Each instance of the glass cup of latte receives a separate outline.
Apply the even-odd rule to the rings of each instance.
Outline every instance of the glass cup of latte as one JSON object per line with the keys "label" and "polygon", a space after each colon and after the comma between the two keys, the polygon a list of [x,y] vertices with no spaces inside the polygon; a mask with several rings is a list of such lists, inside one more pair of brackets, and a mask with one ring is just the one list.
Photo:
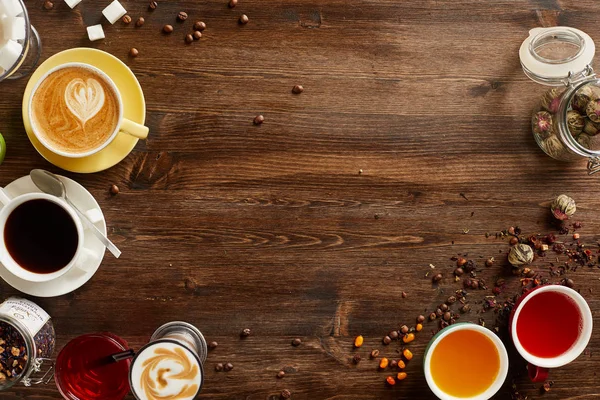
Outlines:
{"label": "glass cup of latte", "polygon": [[7,79],[16,79],[29,75],[33,70],[40,58],[42,46],[39,34],[36,30],[30,23],[26,7],[22,0],[0,0],[0,81]]}

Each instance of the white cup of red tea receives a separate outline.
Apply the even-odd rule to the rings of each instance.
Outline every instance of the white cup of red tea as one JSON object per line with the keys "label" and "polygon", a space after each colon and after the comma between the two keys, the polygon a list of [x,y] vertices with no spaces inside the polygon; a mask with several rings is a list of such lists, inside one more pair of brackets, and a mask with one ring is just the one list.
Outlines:
{"label": "white cup of red tea", "polygon": [[512,311],[510,319],[510,333],[515,346],[520,355],[529,363],[528,369],[530,379],[535,382],[541,382],[547,380],[549,369],[563,366],[575,360],[585,349],[591,337],[593,324],[593,319],[589,306],[583,297],[576,291],[567,287],[559,285],[548,285],[535,288],[519,299]]}

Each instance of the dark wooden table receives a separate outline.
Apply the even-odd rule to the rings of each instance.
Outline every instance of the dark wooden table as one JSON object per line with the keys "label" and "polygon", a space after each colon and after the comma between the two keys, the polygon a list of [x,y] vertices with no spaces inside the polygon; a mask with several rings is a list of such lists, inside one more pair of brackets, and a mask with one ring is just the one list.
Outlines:
{"label": "dark wooden table", "polygon": [[[56,298],[34,299],[53,316],[60,347],[77,335],[104,330],[119,334],[138,349],[158,326],[170,320],[188,320],[220,346],[209,354],[201,399],[276,399],[285,387],[298,399],[432,399],[422,372],[422,354],[436,323],[429,323],[411,346],[416,356],[407,368],[408,379],[390,389],[383,383],[389,372],[379,372],[367,353],[378,347],[384,356],[397,357],[398,343],[381,346],[381,337],[405,323],[413,326],[416,315],[431,311],[461,284],[450,279],[454,255],[467,253],[481,264],[483,257],[496,256],[496,264],[481,274],[490,280],[506,268],[507,239],[496,239],[493,233],[517,224],[528,234],[554,231],[547,207],[553,197],[565,191],[577,200],[583,242],[594,245],[600,237],[600,177],[587,177],[584,163],[565,164],[554,161],[539,151],[529,130],[530,111],[545,88],[526,79],[519,64],[518,48],[532,27],[559,25],[578,27],[600,42],[599,7],[595,0],[446,1],[243,0],[232,10],[225,0],[159,2],[158,10],[149,13],[146,1],[123,1],[132,18],[145,17],[144,27],[102,21],[101,9],[110,2],[85,0],[73,11],[59,0],[52,11],[43,10],[43,0],[27,0],[32,21],[43,37],[43,59],[71,47],[89,46],[108,51],[127,63],[139,78],[147,100],[150,138],[121,163],[106,171],[89,175],[67,174],[43,160],[29,143],[22,126],[21,103],[26,80],[0,83],[0,130],[8,142],[8,156],[0,168],[1,186],[39,167],[74,178],[94,194],[106,214],[111,238],[124,250],[121,260],[107,255],[97,275],[77,292]],[[600,336],[595,332],[586,353],[567,366],[551,372],[554,385],[545,399],[589,399],[599,397]],[[569,274],[590,304],[599,326],[600,271],[588,268]],[[519,392],[532,398],[540,397],[539,388],[523,377],[524,363],[511,351],[511,373],[498,399],[510,399],[513,378]],[[1,400],[60,398],[53,384],[43,387],[19,388],[0,394]],[[183,39],[197,19],[208,24],[201,41],[186,46]],[[87,40],[85,26],[104,22],[107,39],[92,43]],[[482,315],[492,328],[496,316],[473,311],[460,319],[477,322]],[[431,284],[429,264],[446,275],[439,287]],[[519,280],[513,279],[500,300],[518,293]],[[213,371],[218,362],[233,362],[234,370],[228,373]],[[352,349],[353,337],[364,334],[366,344],[358,351]],[[3,282],[0,293],[3,298],[19,293]],[[170,37],[159,32],[166,22],[176,26]],[[191,16],[184,24],[174,22],[181,9]],[[471,293],[473,305],[492,292]],[[296,96],[290,92],[294,84],[304,85],[305,92]],[[266,117],[261,127],[251,123],[258,113]],[[534,268],[546,272],[547,260],[537,260]],[[250,327],[253,335],[241,341],[239,332]],[[240,14],[247,14],[250,22],[244,26],[237,23]],[[349,360],[357,351],[363,359],[357,366]],[[127,57],[130,47],[139,49],[139,58]],[[113,183],[121,187],[118,196],[108,194]],[[283,380],[275,377],[282,367],[289,371]],[[296,336],[303,340],[299,348],[289,345]]]}

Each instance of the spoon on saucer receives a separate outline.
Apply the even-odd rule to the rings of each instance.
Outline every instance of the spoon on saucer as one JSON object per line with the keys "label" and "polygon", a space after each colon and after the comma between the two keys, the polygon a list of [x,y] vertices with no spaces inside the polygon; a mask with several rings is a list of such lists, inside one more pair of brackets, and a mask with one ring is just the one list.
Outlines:
{"label": "spoon on saucer", "polygon": [[75,210],[85,224],[90,228],[93,233],[117,259],[121,256],[121,251],[90,221],[86,215],[82,212],[71,202],[67,196],[66,189],[62,181],[55,175],[48,171],[40,169],[35,169],[30,172],[30,176],[34,184],[45,193],[61,198]]}

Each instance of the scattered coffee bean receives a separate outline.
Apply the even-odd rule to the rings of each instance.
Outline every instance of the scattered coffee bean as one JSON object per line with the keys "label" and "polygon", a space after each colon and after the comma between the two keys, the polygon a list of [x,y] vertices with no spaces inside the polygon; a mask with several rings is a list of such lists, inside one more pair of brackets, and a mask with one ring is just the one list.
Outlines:
{"label": "scattered coffee bean", "polygon": [[44,9],[49,10],[53,9],[54,5],[51,1],[45,1],[44,4]]}
{"label": "scattered coffee bean", "polygon": [[454,275],[457,276],[462,276],[464,274],[464,270],[461,268],[459,267],[454,270]]}
{"label": "scattered coffee bean", "polygon": [[224,367],[225,366],[221,363],[217,363],[219,364],[216,364],[215,368],[216,372],[217,370],[218,372],[223,371]]}
{"label": "scattered coffee bean", "polygon": [[152,11],[156,9],[158,5],[159,4],[155,1],[150,1],[149,4],[148,8]]}
{"label": "scattered coffee bean", "polygon": [[233,8],[238,4],[238,0],[230,0],[228,6],[230,7],[228,8]]}
{"label": "scattered coffee bean", "polygon": [[231,371],[234,367],[232,363],[228,363],[226,364],[225,364],[223,369],[227,372]]}
{"label": "scattered coffee bean", "polygon": [[403,291],[401,294],[402,299],[403,298],[407,298],[407,293]]}
{"label": "scattered coffee bean", "polygon": [[418,323],[421,323],[425,321],[425,317],[423,315],[419,315],[416,320],[417,320]]}
{"label": "scattered coffee bean", "polygon": [[437,283],[441,281],[443,277],[441,273],[437,273],[439,274],[435,274],[432,278],[432,282]]}
{"label": "scattered coffee bean", "polygon": [[446,312],[444,311],[448,311],[449,307],[446,303],[444,303],[440,305],[439,307],[442,311]]}
{"label": "scattered coffee bean", "polygon": [[137,21],[136,22],[136,26],[139,27],[143,26],[145,22],[145,19],[143,17],[139,17]]}
{"label": "scattered coffee bean", "polygon": [[281,392],[280,397],[283,399],[290,399],[292,394],[291,394],[290,390],[286,389],[285,389]]}
{"label": "scattered coffee bean", "polygon": [[388,345],[390,344],[392,340],[389,336],[385,336],[382,340],[382,342],[384,345]]}
{"label": "scattered coffee bean", "polygon": [[194,40],[198,40],[202,37],[202,33],[199,31],[194,31],[193,36]]}
{"label": "scattered coffee bean", "polygon": [[255,117],[253,122],[254,122],[255,125],[259,125],[263,123],[265,119],[263,115],[259,115]]}
{"label": "scattered coffee bean", "polygon": [[429,318],[430,321],[432,321],[436,319],[437,317],[436,313],[435,312],[431,312],[433,313],[430,313]]}
{"label": "scattered coffee bean", "polygon": [[114,195],[118,194],[119,192],[119,187],[117,185],[113,184],[110,189],[110,193]]}
{"label": "scattered coffee bean", "polygon": [[173,26],[168,24],[163,26],[163,32],[169,34],[173,32]]}
{"label": "scattered coffee bean", "polygon": [[244,14],[239,17],[239,23],[242,24],[247,24],[249,21],[249,19],[247,15]]}
{"label": "scattered coffee bean", "polygon": [[293,93],[295,94],[299,94],[303,92],[303,90],[304,90],[302,85],[295,85],[292,90]]}
{"label": "scattered coffee bean", "polygon": [[574,286],[574,282],[573,280],[569,278],[565,278],[562,283],[564,284],[562,285],[569,287],[569,288],[573,288]]}
{"label": "scattered coffee bean", "polygon": [[444,313],[440,308],[437,308],[435,312],[436,316],[438,317],[442,317]]}
{"label": "scattered coffee bean", "polygon": [[399,335],[398,331],[394,331],[396,330],[392,331],[387,335],[393,340],[397,340],[399,336]]}
{"label": "scattered coffee bean", "polygon": [[380,353],[380,351],[376,349],[373,349],[370,353],[370,358],[372,358],[373,359],[378,357]]}
{"label": "scattered coffee bean", "polygon": [[246,337],[250,336],[251,332],[252,331],[248,328],[244,328],[240,334],[242,337]]}
{"label": "scattered coffee bean", "polygon": [[277,378],[281,378],[280,379],[284,377],[285,375],[285,371],[282,370],[278,372],[277,377]]}
{"label": "scattered coffee bean", "polygon": [[193,42],[194,41],[194,37],[190,34],[187,34],[185,37],[185,42],[189,44]]}
{"label": "scattered coffee bean", "polygon": [[196,21],[193,26],[194,30],[199,31],[203,31],[206,29],[206,25],[204,22],[200,21]]}
{"label": "scattered coffee bean", "polygon": [[444,313],[443,317],[444,321],[450,321],[451,317],[451,313],[448,311]]}
{"label": "scattered coffee bean", "polygon": [[352,360],[354,364],[358,364],[361,360],[361,358],[360,353],[359,355],[358,353],[353,356]]}
{"label": "scattered coffee bean", "polygon": [[292,340],[292,345],[295,347],[299,346],[302,342],[300,338],[296,338]]}
{"label": "scattered coffee bean", "polygon": [[455,303],[457,300],[458,299],[454,296],[449,296],[447,300],[446,299],[446,303],[450,305]]}
{"label": "scattered coffee bean", "polygon": [[139,55],[139,51],[135,48],[131,48],[129,52],[129,55],[132,57],[137,57]]}
{"label": "scattered coffee bean", "polygon": [[122,22],[125,24],[129,24],[133,21],[132,20],[131,16],[127,15],[126,15],[122,17]]}
{"label": "scattered coffee bean", "polygon": [[219,344],[215,341],[211,341],[213,342],[210,342],[208,346],[210,350],[211,349],[215,349],[218,345]]}
{"label": "scattered coffee bean", "polygon": [[188,14],[186,12],[182,11],[180,12],[179,12],[177,16],[177,20],[182,22],[188,19]]}
{"label": "scattered coffee bean", "polygon": [[[403,325],[400,329],[400,332],[403,334],[405,334],[409,332],[409,329],[407,325]],[[424,316],[423,319],[424,321]]]}

